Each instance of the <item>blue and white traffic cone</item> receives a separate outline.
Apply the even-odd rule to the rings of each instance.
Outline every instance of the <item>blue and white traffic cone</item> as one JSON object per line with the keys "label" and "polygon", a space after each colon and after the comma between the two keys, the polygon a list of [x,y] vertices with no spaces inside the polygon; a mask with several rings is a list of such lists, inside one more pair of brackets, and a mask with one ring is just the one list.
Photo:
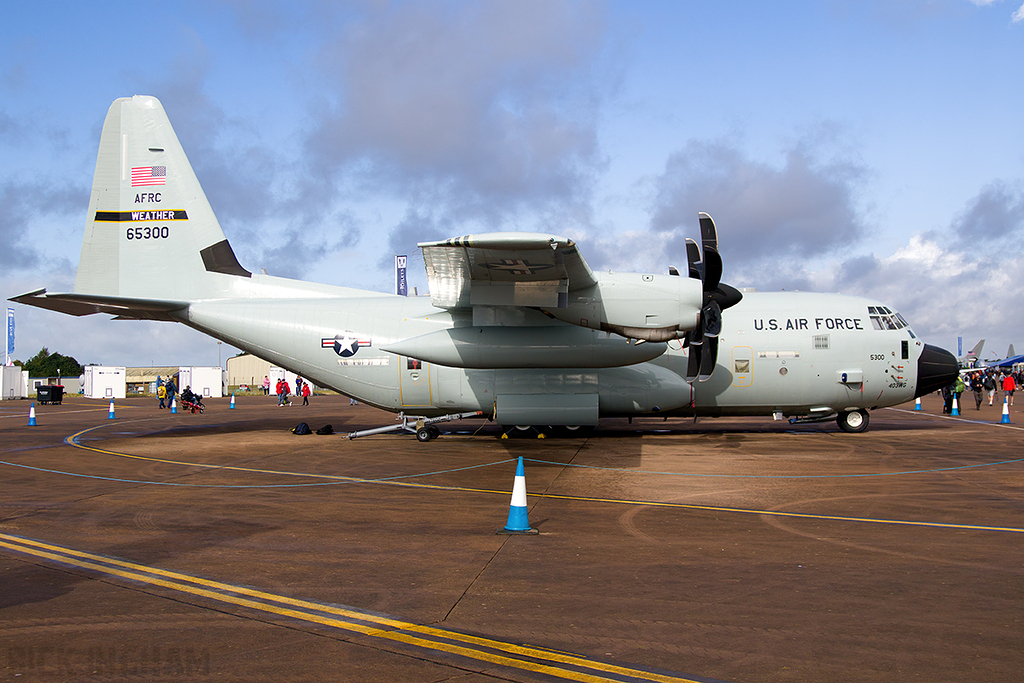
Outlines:
{"label": "blue and white traffic cone", "polygon": [[234,391],[231,396],[230,405],[229,404],[229,409],[235,409],[235,396]]}
{"label": "blue and white traffic cone", "polygon": [[921,399],[919,396],[916,400],[914,411],[920,411],[922,410],[922,406]]}
{"label": "blue and white traffic cone", "polygon": [[178,412],[176,402],[174,398],[172,396],[171,403],[171,412],[172,414],[176,414]]}
{"label": "blue and white traffic cone", "polygon": [[115,419],[115,413],[114,402],[112,398],[109,405],[108,418],[109,419]]}
{"label": "blue and white traffic cone", "polygon": [[30,406],[30,410],[29,417],[28,426],[36,426],[37,424],[35,411],[34,404],[34,400]]}
{"label": "blue and white traffic cone", "polygon": [[512,534],[538,534],[538,531],[530,527],[528,519],[526,485],[524,464],[522,456],[519,456],[512,494],[509,514],[506,526],[497,533]]}
{"label": "blue and white traffic cone", "polygon": [[958,407],[958,401],[955,393],[953,397],[951,416],[958,416],[960,415]]}
{"label": "blue and white traffic cone", "polygon": [[1004,396],[1004,403],[1001,420],[1000,421],[1001,424],[1010,424],[1008,405],[1008,398]]}

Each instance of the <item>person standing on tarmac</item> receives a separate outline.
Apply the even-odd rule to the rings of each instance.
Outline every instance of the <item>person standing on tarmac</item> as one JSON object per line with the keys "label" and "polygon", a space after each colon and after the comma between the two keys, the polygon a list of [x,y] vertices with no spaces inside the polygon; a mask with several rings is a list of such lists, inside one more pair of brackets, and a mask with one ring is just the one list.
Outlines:
{"label": "person standing on tarmac", "polygon": [[941,395],[943,399],[943,414],[948,415],[952,413],[952,407],[954,392],[954,386],[952,383],[941,388]]}
{"label": "person standing on tarmac", "polygon": [[984,372],[983,385],[984,389],[988,391],[989,405],[992,406],[996,388],[996,384],[991,372]]}
{"label": "person standing on tarmac", "polygon": [[953,384],[953,391],[955,395],[957,409],[962,411],[963,406],[961,397],[966,388],[962,376],[957,376],[957,377]]}
{"label": "person standing on tarmac", "polygon": [[1009,400],[1009,405],[1013,406],[1013,400],[1016,384],[1013,375],[1008,372],[1004,377],[1002,383],[1002,387]]}
{"label": "person standing on tarmac", "polygon": [[976,410],[980,410],[980,406],[983,400],[983,385],[982,380],[978,375],[978,373],[973,373],[970,379],[970,387],[974,393],[974,397],[976,402]]}
{"label": "person standing on tarmac", "polygon": [[165,384],[165,389],[167,404],[169,406],[173,406],[174,398],[177,389],[172,378],[169,377]]}

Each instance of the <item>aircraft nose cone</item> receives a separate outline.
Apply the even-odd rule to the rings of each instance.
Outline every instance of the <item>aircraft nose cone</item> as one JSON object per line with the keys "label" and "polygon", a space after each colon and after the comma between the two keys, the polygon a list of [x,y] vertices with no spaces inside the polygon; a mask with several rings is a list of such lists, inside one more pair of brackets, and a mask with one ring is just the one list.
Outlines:
{"label": "aircraft nose cone", "polygon": [[918,379],[915,398],[923,396],[952,383],[959,373],[959,367],[956,358],[949,352],[939,347],[926,344],[918,361]]}

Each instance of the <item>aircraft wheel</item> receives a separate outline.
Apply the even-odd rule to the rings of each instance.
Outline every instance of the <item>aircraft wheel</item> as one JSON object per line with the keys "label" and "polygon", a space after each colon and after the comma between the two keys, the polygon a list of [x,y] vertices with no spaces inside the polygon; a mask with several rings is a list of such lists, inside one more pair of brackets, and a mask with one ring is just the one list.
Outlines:
{"label": "aircraft wheel", "polygon": [[439,428],[435,426],[431,425],[426,428],[430,431],[431,439],[435,439],[439,437],[441,433]]}
{"label": "aircraft wheel", "polygon": [[416,437],[418,441],[423,442],[428,442],[433,438],[433,434],[428,426],[418,428],[416,432]]}
{"label": "aircraft wheel", "polygon": [[837,418],[837,423],[842,431],[850,433],[859,433],[864,431],[868,428],[869,418],[867,411],[863,410],[851,411],[841,413]]}

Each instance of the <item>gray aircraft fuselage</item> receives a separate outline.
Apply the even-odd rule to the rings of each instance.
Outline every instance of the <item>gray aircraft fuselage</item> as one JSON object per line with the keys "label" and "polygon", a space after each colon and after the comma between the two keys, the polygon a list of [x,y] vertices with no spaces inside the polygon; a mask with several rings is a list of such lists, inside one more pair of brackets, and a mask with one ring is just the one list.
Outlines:
{"label": "gray aircraft fuselage", "polygon": [[626,348],[632,344],[617,335],[554,322],[538,311],[531,312],[532,330],[559,329],[575,339],[556,368],[455,368],[381,350],[390,344],[461,326],[475,332],[470,316],[432,307],[429,297],[405,297],[368,293],[366,298],[241,299],[195,302],[189,308],[186,324],[329,387],[386,410],[434,414],[479,410],[491,415],[498,395],[597,394],[601,416],[660,415],[806,415],[893,405],[914,399],[918,381],[918,363],[925,345],[906,327],[874,324],[869,309],[882,310],[882,303],[851,296],[795,292],[777,293],[745,292],[743,300],[724,316],[716,371],[708,382],[689,384],[684,378],[688,352],[676,341],[636,345],[661,350],[653,360],[620,367],[571,367],[573,358],[582,359],[604,340]]}

